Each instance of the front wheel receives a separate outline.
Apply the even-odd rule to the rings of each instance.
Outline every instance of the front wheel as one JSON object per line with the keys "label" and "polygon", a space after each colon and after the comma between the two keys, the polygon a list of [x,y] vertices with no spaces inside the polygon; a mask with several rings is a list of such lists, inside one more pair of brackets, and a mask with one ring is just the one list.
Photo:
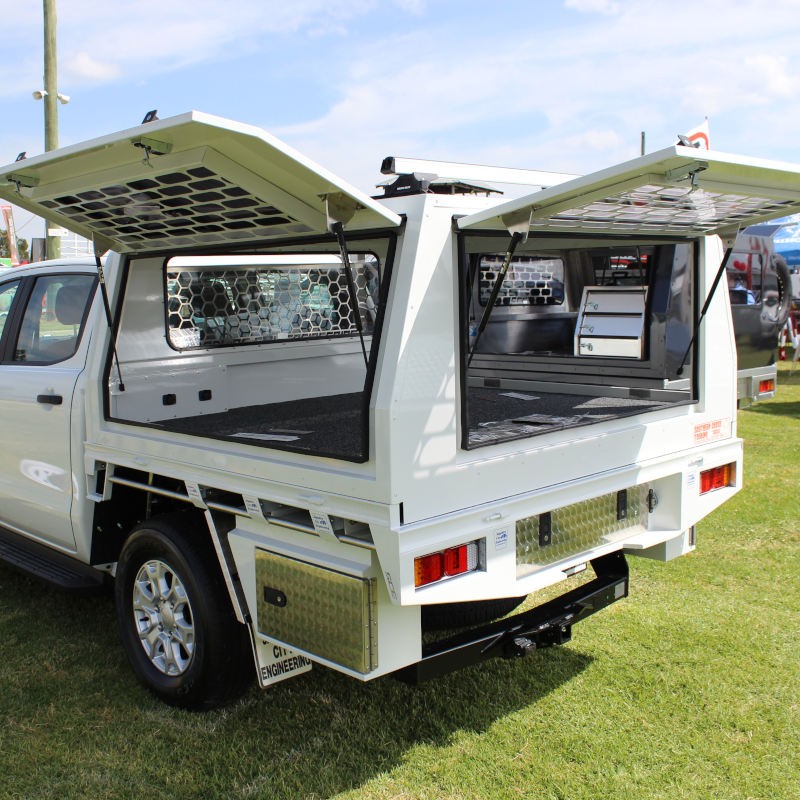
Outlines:
{"label": "front wheel", "polygon": [[130,663],[140,682],[166,703],[190,709],[209,709],[233,700],[245,690],[254,674],[252,653],[246,627],[237,622],[202,517],[191,513],[152,519],[136,527],[125,544],[117,566],[115,596],[120,634]]}

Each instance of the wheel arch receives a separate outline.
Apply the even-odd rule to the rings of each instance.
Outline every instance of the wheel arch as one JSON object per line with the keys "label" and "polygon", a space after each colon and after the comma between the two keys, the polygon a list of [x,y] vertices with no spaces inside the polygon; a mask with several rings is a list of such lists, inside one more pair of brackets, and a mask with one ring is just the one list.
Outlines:
{"label": "wheel arch", "polygon": [[95,566],[107,565],[113,574],[121,553],[132,531],[139,525],[150,520],[169,517],[173,521],[196,519],[192,534],[201,537],[210,557],[214,558],[227,587],[230,600],[238,621],[244,623],[250,622],[240,583],[235,577],[236,571],[226,536],[236,523],[233,511],[213,510],[197,506],[189,495],[183,481],[155,473],[104,465],[98,472],[98,493],[105,498],[96,504],[93,521],[90,563]]}
{"label": "wheel arch", "polygon": [[[120,634],[130,663],[140,682],[166,703],[191,709],[206,709],[223,705],[239,696],[256,675],[251,630],[239,616],[225,580],[225,568],[220,563],[206,511],[190,506],[181,509],[152,516],[135,525],[126,538],[119,559],[115,585],[115,594]],[[175,672],[165,672],[159,659],[184,647],[182,634],[178,634],[173,610],[180,605],[190,610],[183,620],[191,636],[192,649],[182,650],[185,667]],[[160,586],[180,585],[179,600],[173,604]],[[151,588],[142,601],[143,585]]]}

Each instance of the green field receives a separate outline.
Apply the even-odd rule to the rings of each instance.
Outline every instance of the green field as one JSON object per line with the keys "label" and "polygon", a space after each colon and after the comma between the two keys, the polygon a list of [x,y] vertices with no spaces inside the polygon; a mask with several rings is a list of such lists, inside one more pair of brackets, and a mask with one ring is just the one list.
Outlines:
{"label": "green field", "polygon": [[739,413],[739,430],[745,441],[745,490],[699,526],[697,552],[667,564],[631,559],[631,596],[575,627],[573,643],[512,662],[493,661],[414,689],[387,678],[366,685],[321,668],[265,692],[254,689],[232,708],[201,715],[166,708],[136,685],[118,642],[111,598],[66,596],[0,566],[0,798],[380,798],[384,800],[479,798],[730,800],[800,798],[800,520],[796,471],[800,444],[800,369],[792,377],[783,364],[776,399]]}

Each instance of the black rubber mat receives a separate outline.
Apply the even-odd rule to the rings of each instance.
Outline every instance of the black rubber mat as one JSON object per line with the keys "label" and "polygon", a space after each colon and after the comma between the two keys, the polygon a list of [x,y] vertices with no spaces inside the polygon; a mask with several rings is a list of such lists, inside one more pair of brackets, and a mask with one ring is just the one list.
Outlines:
{"label": "black rubber mat", "polygon": [[162,421],[161,427],[183,433],[229,439],[248,443],[353,460],[364,460],[366,447],[363,418],[366,412],[362,410],[362,392],[352,393],[278,403],[247,406],[213,414]]}
{"label": "black rubber mat", "polygon": [[561,393],[544,393],[475,387],[468,390],[468,446],[477,446],[535,435],[563,428],[591,424],[605,420],[618,418],[668,406],[672,403],[656,400],[607,396],[596,396]]}

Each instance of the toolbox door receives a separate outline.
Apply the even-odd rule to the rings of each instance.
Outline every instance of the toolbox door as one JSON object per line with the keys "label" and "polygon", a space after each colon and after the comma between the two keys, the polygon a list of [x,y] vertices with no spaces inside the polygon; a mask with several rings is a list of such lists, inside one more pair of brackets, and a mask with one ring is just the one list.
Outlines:
{"label": "toolbox door", "polygon": [[92,240],[99,249],[127,253],[186,251],[194,247],[229,246],[327,232],[332,221],[341,222],[347,229],[360,231],[398,227],[401,217],[259,128],[196,112],[189,112],[0,167],[0,197]]}
{"label": "toolbox door", "polygon": [[800,208],[800,165],[770,161],[680,146],[673,146],[601,171],[459,218],[459,230],[495,230],[502,229],[577,233],[673,235],[693,237],[717,233],[728,239],[749,225],[794,213]]}

